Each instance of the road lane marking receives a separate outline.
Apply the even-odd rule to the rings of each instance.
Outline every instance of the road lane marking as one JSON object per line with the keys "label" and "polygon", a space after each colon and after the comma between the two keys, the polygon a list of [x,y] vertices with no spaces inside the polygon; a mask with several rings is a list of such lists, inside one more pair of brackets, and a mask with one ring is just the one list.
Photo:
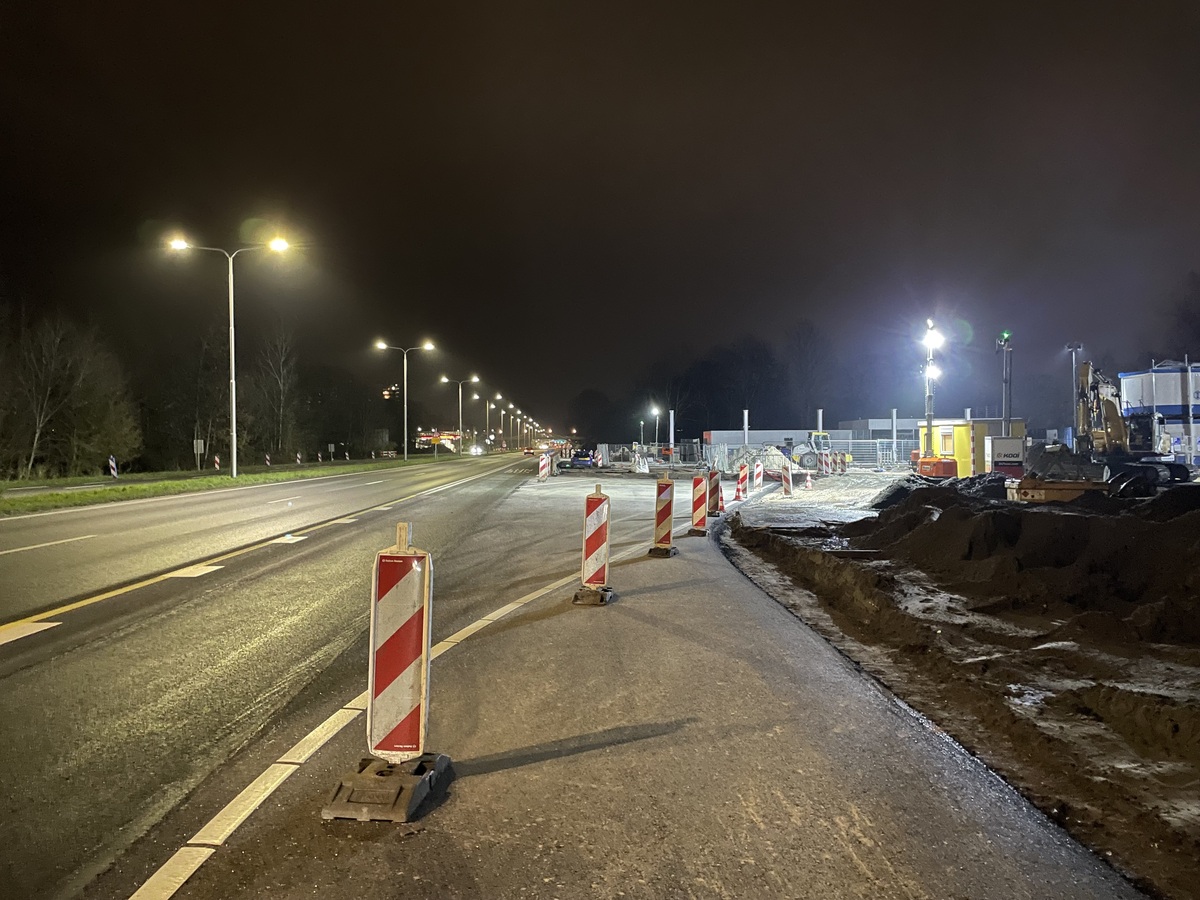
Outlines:
{"label": "road lane marking", "polygon": [[[129,506],[173,500],[177,500],[232,492],[288,486],[301,483],[307,484],[362,475],[364,472],[348,472],[265,484],[249,485],[203,491],[189,492],[129,500],[118,501],[124,506]],[[38,517],[76,513],[92,510],[115,501],[103,501],[96,504],[8,516],[0,516],[0,523]],[[459,484],[492,474],[505,471],[516,466],[519,460],[499,465],[495,468],[451,483]],[[420,468],[416,469],[397,467],[386,471],[395,472],[424,471]]]}
{"label": "road lane marking", "polygon": [[195,565],[168,573],[167,577],[174,578],[193,578],[202,576],[220,570],[224,566],[214,565]]}
{"label": "road lane marking", "polygon": [[168,900],[186,881],[216,850],[212,847],[196,847],[186,846],[181,848],[132,895],[131,900]]}
{"label": "road lane marking", "polygon": [[291,497],[281,498],[274,500],[267,501],[267,505],[278,503],[290,501],[300,499],[302,495],[296,495]]}
{"label": "road lane marking", "polygon": [[38,549],[78,541],[84,540],[96,537],[96,535],[84,535],[82,536],[52,541],[34,545],[9,549],[0,551],[1,555]]}
{"label": "road lane marking", "polygon": [[[0,635],[7,630],[24,624],[42,622],[105,600],[131,593],[163,581],[172,576],[173,571],[154,576],[46,611],[28,616],[0,625]],[[306,532],[313,532],[329,526],[331,521],[306,527],[284,537],[264,541],[233,550],[205,561],[203,565],[214,565],[249,553],[271,544],[282,543],[294,543],[307,538]],[[390,501],[394,506],[449,487],[464,484],[510,469],[512,464],[469,476],[429,490],[421,491]],[[246,490],[256,486],[248,486],[244,488],[232,488],[208,493],[218,493],[237,490]],[[179,568],[185,569],[202,563],[193,563]],[[347,477],[355,472],[329,477]],[[60,510],[56,512],[68,512],[72,510]],[[141,501],[127,501],[133,503]]]}
{"label": "road lane marking", "polygon": [[277,760],[277,762],[299,765],[305,762],[334,735],[361,714],[361,709],[344,707],[338,710],[293,746],[290,750]]}
{"label": "road lane marking", "polygon": [[188,843],[194,845],[220,846],[247,817],[298,769],[298,765],[274,763],[241,792],[202,828]]}
{"label": "road lane marking", "polygon": [[336,519],[329,524],[349,524],[357,522],[359,520],[357,518],[347,517]]}
{"label": "road lane marking", "polygon": [[41,622],[39,623],[24,623],[13,626],[0,627],[0,645],[8,643],[49,629],[61,624],[60,622]]}
{"label": "road lane marking", "polygon": [[384,483],[383,480],[379,480],[381,481],[377,481],[369,482],[363,485],[364,486],[370,486],[378,484]]}

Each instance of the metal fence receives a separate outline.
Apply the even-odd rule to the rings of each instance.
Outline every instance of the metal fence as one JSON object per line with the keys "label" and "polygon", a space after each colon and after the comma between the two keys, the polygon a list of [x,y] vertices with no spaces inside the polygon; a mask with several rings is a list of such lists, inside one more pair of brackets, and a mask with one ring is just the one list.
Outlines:
{"label": "metal fence", "polygon": [[[912,450],[918,450],[920,446],[918,440],[899,440],[882,439],[878,440],[831,440],[831,449],[836,452],[845,452],[849,454],[849,468],[864,470],[891,470],[909,468]],[[702,446],[699,460],[726,473],[735,472],[741,464],[751,465],[755,462],[762,462],[766,469],[778,471],[785,456],[781,448],[775,446],[715,444]]]}

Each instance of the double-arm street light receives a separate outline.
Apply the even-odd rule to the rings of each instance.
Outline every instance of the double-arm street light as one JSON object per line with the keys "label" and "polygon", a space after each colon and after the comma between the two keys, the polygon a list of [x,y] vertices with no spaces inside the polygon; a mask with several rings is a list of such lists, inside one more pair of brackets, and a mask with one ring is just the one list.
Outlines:
{"label": "double-arm street light", "polygon": [[458,411],[459,453],[461,454],[463,439],[462,404],[462,385],[465,383],[476,383],[480,380],[477,375],[473,375],[466,379],[460,380],[451,379],[444,374],[441,378],[441,383],[456,383],[458,386]]}
{"label": "double-arm street light", "polygon": [[237,478],[236,382],[234,294],[234,258],[241,253],[264,249],[280,252],[287,250],[289,246],[288,242],[281,237],[277,237],[266,243],[259,243],[239,248],[231,252],[221,248],[193,245],[181,237],[169,240],[169,248],[175,251],[196,250],[220,253],[227,258],[228,268],[229,359],[230,379],[230,439],[231,477]]}
{"label": "double-arm street light", "polygon": [[403,456],[404,460],[408,461],[408,434],[407,411],[407,379],[408,372],[407,353],[414,349],[433,350],[434,346],[432,342],[426,341],[418,347],[402,348],[390,345],[379,339],[374,346],[380,350],[396,350],[402,352],[403,356],[403,415],[404,447]]}
{"label": "double-arm street light", "polygon": [[940,370],[934,363],[933,351],[944,344],[944,336],[936,330],[932,319],[927,319],[927,330],[922,342],[927,347],[927,358],[924,372],[925,378],[925,408],[927,429],[926,433],[925,454],[927,458],[933,456],[933,384],[941,374]]}

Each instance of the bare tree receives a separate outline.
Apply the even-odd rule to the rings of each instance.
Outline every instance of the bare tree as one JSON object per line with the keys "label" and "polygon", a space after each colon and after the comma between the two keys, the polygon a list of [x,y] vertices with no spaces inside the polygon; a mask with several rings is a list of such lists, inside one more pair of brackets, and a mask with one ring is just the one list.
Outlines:
{"label": "bare tree", "polygon": [[28,416],[31,433],[28,459],[25,469],[25,477],[30,477],[45,433],[87,377],[91,341],[60,317],[40,323],[27,331],[19,344],[16,386],[23,413]]}
{"label": "bare tree", "polygon": [[260,374],[265,402],[270,412],[272,425],[269,446],[276,451],[282,451],[287,447],[294,402],[293,396],[297,381],[297,355],[292,335],[281,328],[270,338],[260,354]]}

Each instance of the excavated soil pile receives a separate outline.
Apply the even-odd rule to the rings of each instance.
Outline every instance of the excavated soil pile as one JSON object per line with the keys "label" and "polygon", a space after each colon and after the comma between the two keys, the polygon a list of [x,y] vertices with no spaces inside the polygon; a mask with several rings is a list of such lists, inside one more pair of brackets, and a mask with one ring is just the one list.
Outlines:
{"label": "excavated soil pile", "polygon": [[737,546],[770,561],[795,587],[765,586],[783,603],[1002,774],[1036,804],[1153,895],[1200,899],[1200,487],[1182,486],[1145,502],[1092,497],[1073,504],[1021,505],[994,499],[996,478],[985,476],[937,486],[911,475],[872,499],[880,514],[849,523],[795,529],[747,526],[739,515],[730,520],[730,535]]}

